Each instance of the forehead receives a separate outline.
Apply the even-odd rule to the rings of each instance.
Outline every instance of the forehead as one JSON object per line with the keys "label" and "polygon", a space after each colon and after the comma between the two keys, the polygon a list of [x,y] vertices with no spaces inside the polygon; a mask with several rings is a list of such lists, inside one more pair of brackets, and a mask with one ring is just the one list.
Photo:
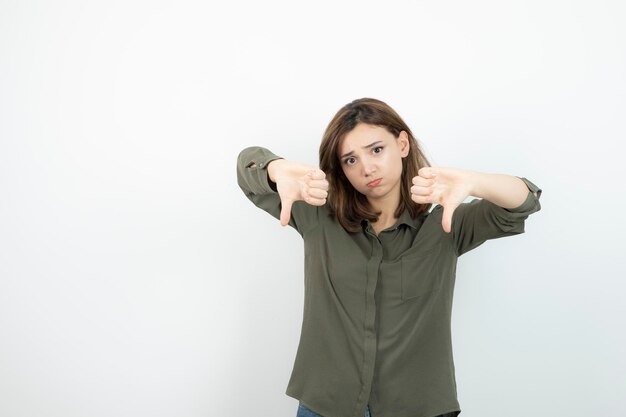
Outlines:
{"label": "forehead", "polygon": [[371,125],[363,123],[359,123],[356,127],[345,135],[338,148],[340,155],[353,151],[355,152],[360,151],[362,147],[377,141],[384,141],[393,136],[385,128],[378,126]]}

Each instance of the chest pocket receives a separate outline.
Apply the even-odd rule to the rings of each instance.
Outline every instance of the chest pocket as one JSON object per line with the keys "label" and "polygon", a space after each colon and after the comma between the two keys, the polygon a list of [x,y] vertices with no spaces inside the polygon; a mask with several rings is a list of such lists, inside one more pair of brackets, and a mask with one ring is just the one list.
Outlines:
{"label": "chest pocket", "polygon": [[416,255],[412,254],[406,255],[401,258],[401,293],[403,301],[425,295],[442,287],[442,278],[439,265],[441,261],[441,252],[442,246],[440,243]]}

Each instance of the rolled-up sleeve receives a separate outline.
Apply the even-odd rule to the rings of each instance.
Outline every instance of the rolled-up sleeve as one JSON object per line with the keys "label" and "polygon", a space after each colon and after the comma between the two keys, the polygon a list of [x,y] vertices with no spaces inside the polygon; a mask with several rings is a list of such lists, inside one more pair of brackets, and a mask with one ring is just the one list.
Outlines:
{"label": "rolled-up sleeve", "polygon": [[527,186],[529,191],[525,201],[519,206],[515,208],[504,208],[484,199],[476,199],[458,206],[453,213],[452,226],[452,234],[457,256],[461,255],[479,246],[487,240],[520,234],[525,232],[525,221],[531,214],[540,210],[541,206],[539,201],[542,191],[539,187],[525,177],[519,177]]}
{"label": "rolled-up sleeve", "polygon": [[[237,178],[238,184],[245,196],[257,206],[279,220],[282,207],[281,200],[276,188],[276,184],[271,181],[266,168],[270,162],[277,159],[285,159],[275,154],[266,148],[258,146],[250,146],[240,152],[237,159]],[[295,201],[292,205],[290,219],[288,224],[302,235],[317,224],[318,216],[318,206],[311,205],[303,201]]]}

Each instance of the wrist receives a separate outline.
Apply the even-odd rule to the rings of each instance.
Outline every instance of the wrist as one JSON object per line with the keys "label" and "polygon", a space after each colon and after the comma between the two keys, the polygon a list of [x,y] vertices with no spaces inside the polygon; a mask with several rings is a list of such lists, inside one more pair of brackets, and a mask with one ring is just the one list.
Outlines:
{"label": "wrist", "polygon": [[286,162],[286,160],[282,158],[281,158],[270,161],[267,165],[267,170],[269,179],[273,182],[276,183],[276,179],[277,173],[279,166],[285,162]]}
{"label": "wrist", "polygon": [[479,198],[485,198],[484,190],[482,186],[485,182],[485,175],[490,175],[478,171],[474,171],[466,170],[466,179],[468,186],[468,195]]}

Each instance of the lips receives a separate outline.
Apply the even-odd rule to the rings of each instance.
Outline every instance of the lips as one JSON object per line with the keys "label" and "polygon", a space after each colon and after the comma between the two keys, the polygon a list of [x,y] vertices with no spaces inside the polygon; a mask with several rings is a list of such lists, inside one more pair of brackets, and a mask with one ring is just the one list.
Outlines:
{"label": "lips", "polygon": [[377,179],[367,184],[368,187],[373,187],[378,185],[382,180],[380,177],[379,179]]}

